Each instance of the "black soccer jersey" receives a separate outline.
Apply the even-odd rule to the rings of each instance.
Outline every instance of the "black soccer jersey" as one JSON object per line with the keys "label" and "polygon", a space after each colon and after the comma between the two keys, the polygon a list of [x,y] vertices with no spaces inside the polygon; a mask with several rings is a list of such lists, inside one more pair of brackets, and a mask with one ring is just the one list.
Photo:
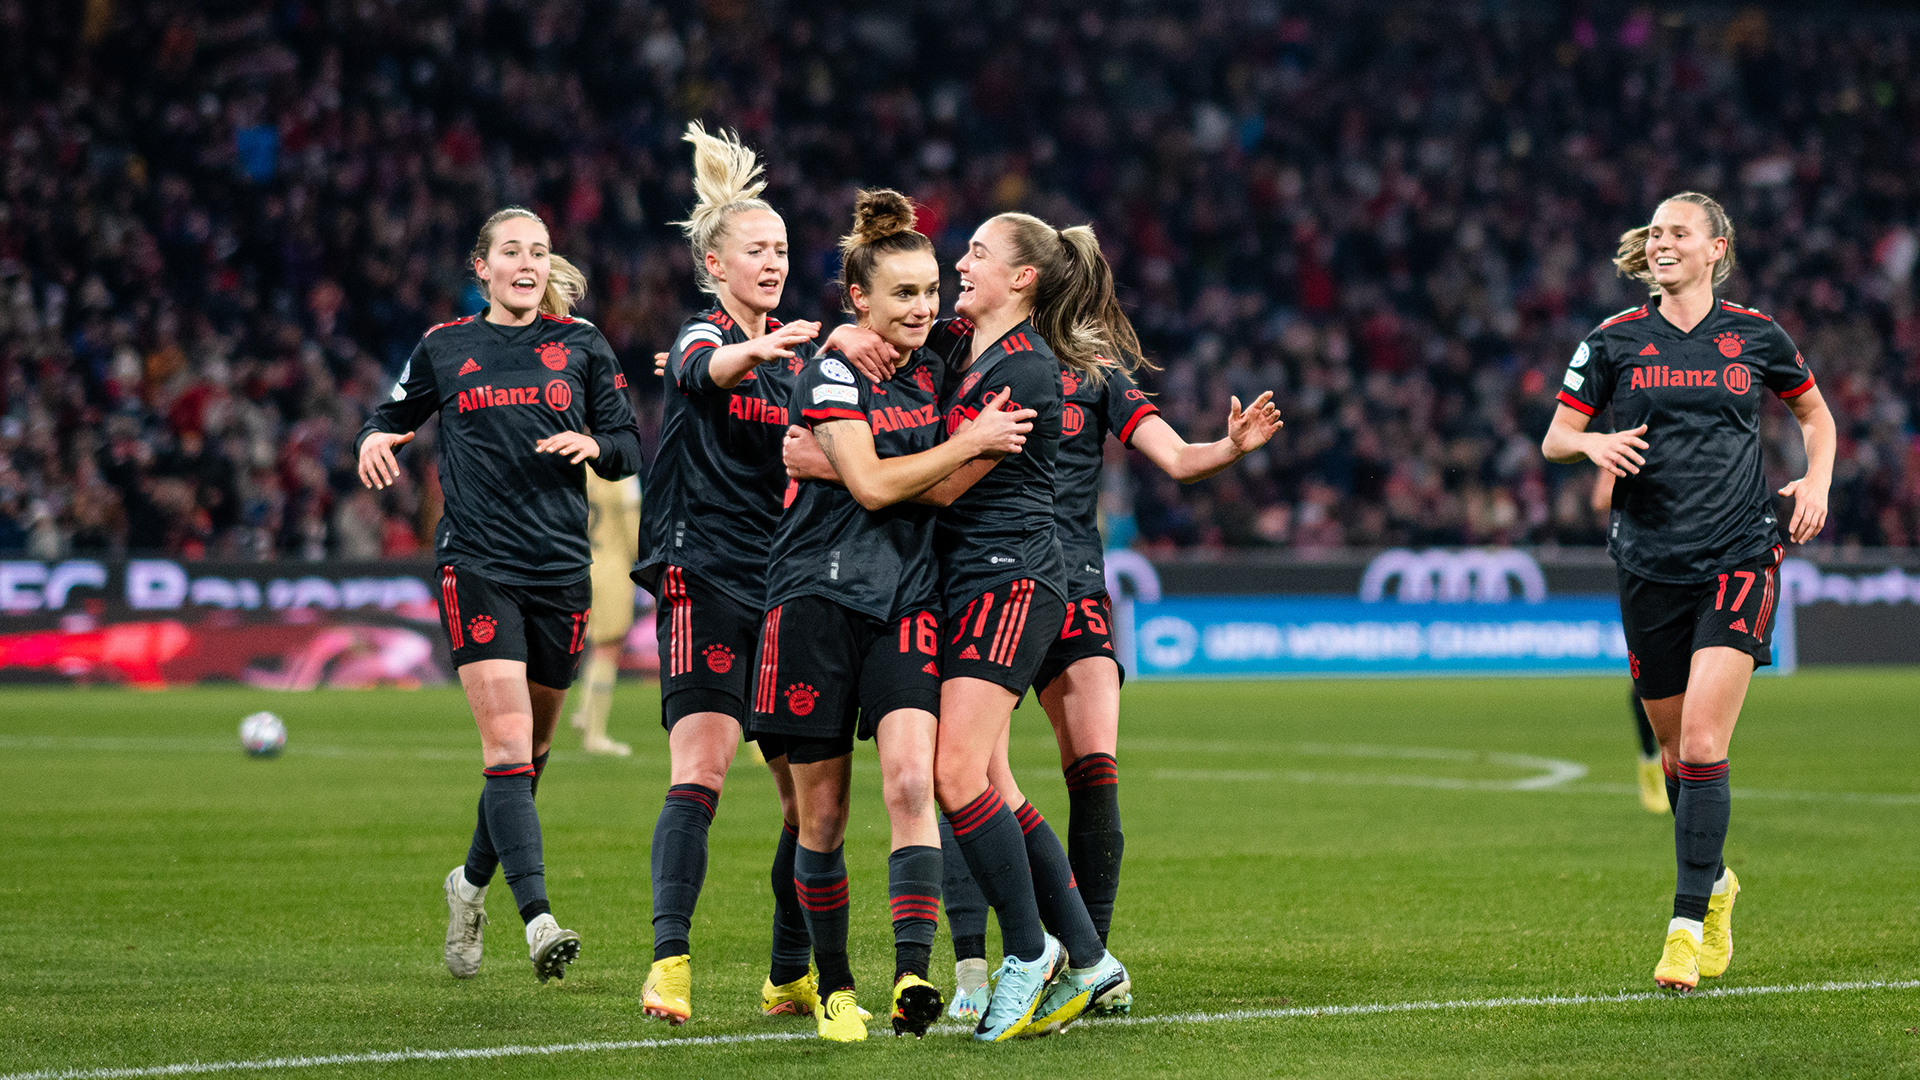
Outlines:
{"label": "black soccer jersey", "polygon": [[1693,330],[1682,333],[1650,303],[1607,319],[1581,343],[1568,367],[1557,400],[1591,417],[1611,405],[1621,431],[1647,424],[1645,466],[1615,483],[1609,552],[1622,569],[1649,580],[1674,584],[1694,584],[1756,557],[1777,542],[1775,513],[1763,474],[1758,431],[1763,389],[1789,399],[1812,389],[1815,381],[1789,336],[1765,314],[1721,300]]}
{"label": "black soccer jersey", "polygon": [[1079,600],[1106,592],[1103,555],[1104,545],[1098,529],[1097,510],[1105,439],[1110,432],[1127,444],[1139,422],[1159,411],[1126,371],[1117,365],[1108,365],[1105,379],[1096,383],[1064,365],[1059,372],[1064,396],[1055,483],[1055,514],[1067,575],[1068,600]]}
{"label": "black soccer jersey", "polygon": [[1029,321],[1020,323],[963,368],[949,368],[950,390],[942,395],[947,432],[976,415],[986,397],[1010,386],[1009,408],[1031,408],[1038,412],[1022,452],[1007,456],[938,515],[934,542],[940,560],[944,605],[949,616],[985,590],[1018,578],[1032,578],[1065,599],[1066,574],[1054,515],[1054,485],[1063,400],[1058,357]]}
{"label": "black soccer jersey", "polygon": [[[938,605],[938,571],[932,548],[935,507],[905,501],[870,513],[840,484],[802,480],[775,533],[768,576],[768,609],[802,595],[817,595],[880,620],[896,618]],[[837,350],[820,354],[798,377],[791,401],[801,423],[810,426],[834,420],[859,420],[871,426],[877,456],[890,459],[933,449],[944,437],[938,391],[947,360],[923,346],[883,385],[856,374]]]}
{"label": "black soccer jersey", "polygon": [[536,441],[566,431],[592,432],[601,452],[586,464],[608,480],[633,475],[641,466],[639,436],[618,362],[600,331],[584,319],[542,315],[526,326],[503,326],[474,315],[427,330],[387,400],[373,412],[355,442],[356,449],[371,432],[407,433],[438,412],[439,473],[445,509],[436,532],[435,553],[442,562],[504,584],[527,586],[571,583],[587,576],[591,565],[584,467],[570,464],[562,455],[535,453]]}
{"label": "black soccer jersey", "polygon": [[[658,595],[661,574],[667,565],[680,566],[754,610],[764,610],[768,552],[788,484],[780,448],[789,422],[788,399],[794,376],[814,356],[814,345],[803,342],[789,361],[761,364],[730,390],[716,386],[708,369],[716,348],[750,340],[727,313],[717,305],[685,322],[670,354],[660,450],[648,473],[642,512],[640,555],[633,577]],[[769,333],[782,324],[769,317]]]}

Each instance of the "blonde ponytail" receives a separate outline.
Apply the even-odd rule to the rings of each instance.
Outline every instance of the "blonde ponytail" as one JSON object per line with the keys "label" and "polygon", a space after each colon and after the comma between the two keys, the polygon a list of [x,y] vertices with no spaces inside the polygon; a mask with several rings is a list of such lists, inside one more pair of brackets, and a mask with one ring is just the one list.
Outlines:
{"label": "blonde ponytail", "polygon": [[[546,288],[538,308],[543,313],[566,317],[587,293],[587,280],[583,272],[568,260],[549,249],[549,270]],[[497,211],[483,224],[469,257],[469,263],[485,263],[490,252],[495,228],[504,221],[514,218],[526,218],[545,226],[544,221],[532,211],[523,207],[511,206]],[[475,274],[484,292],[489,286]]]}
{"label": "blonde ponytail", "polygon": [[1008,224],[1013,237],[1013,264],[1034,266],[1038,275],[1031,321],[1062,362],[1094,381],[1103,380],[1106,363],[1112,361],[1130,373],[1142,367],[1155,368],[1145,357],[1136,332],[1117,299],[1111,269],[1090,226],[1083,225],[1060,230],[1029,214],[1005,212],[994,219]]}
{"label": "blonde ponytail", "polygon": [[698,284],[703,292],[718,296],[719,288],[706,269],[705,256],[709,253],[720,254],[732,215],[745,210],[773,211],[770,205],[757,197],[767,187],[755,153],[741,143],[733,132],[708,133],[698,120],[690,122],[682,139],[694,146],[694,186],[697,200],[687,219],[676,223],[688,240],[694,259]]}
{"label": "blonde ponytail", "polygon": [[[1708,221],[1710,237],[1726,239],[1726,252],[1714,265],[1712,284],[1717,289],[1730,276],[1736,265],[1734,227],[1722,205],[1710,196],[1692,191],[1676,194],[1663,201],[1662,206],[1669,202],[1687,202],[1701,207]],[[1660,290],[1654,281],[1646,249],[1651,226],[1641,226],[1621,234],[1614,262],[1618,275],[1641,281],[1649,287],[1650,294],[1658,295]]]}

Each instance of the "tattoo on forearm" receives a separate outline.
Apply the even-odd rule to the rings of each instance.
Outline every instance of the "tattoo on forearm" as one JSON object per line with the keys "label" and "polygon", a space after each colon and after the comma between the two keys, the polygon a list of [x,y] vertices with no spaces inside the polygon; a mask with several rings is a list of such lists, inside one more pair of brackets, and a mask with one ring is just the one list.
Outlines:
{"label": "tattoo on forearm", "polygon": [[838,473],[838,464],[834,454],[833,441],[830,424],[824,424],[812,430],[814,437],[822,452],[834,470]]}

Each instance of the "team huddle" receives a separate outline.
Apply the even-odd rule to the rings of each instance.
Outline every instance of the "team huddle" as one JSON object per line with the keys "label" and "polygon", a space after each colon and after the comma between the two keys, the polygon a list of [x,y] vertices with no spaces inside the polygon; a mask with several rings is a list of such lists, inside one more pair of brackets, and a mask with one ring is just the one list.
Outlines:
{"label": "team huddle", "polygon": [[[840,248],[844,326],[775,319],[790,264],[787,237],[750,148],[691,124],[697,202],[683,225],[710,308],[685,322],[667,355],[660,449],[646,472],[633,579],[656,596],[662,706],[672,771],[650,850],[654,961],[640,994],[643,1013],[682,1025],[694,1015],[693,915],[705,879],[709,827],[742,737],[756,743],[778,788],[784,827],[770,847],[774,906],[763,1012],[813,1016],[821,1038],[853,1042],[868,1034],[848,956],[849,882],[843,853],[855,743],[874,743],[891,837],[887,887],[896,954],[888,1017],[895,1033],[922,1035],[945,1014],[988,1042],[1055,1034],[1089,1013],[1127,1012],[1134,978],[1108,945],[1123,855],[1117,755],[1120,681],[1096,512],[1104,445],[1109,433],[1179,481],[1210,477],[1266,443],[1281,426],[1271,394],[1228,404],[1224,439],[1186,443],[1132,378],[1147,363],[1092,231],[1007,212],[980,224],[955,267],[961,286],[951,314],[941,314],[941,267],[904,194],[863,190]],[[446,876],[448,970],[467,978],[481,963],[486,888],[498,869],[512,891],[538,978],[561,978],[582,944],[549,910],[535,797],[564,697],[591,643],[585,473],[615,480],[641,472],[639,436],[619,364],[596,328],[568,313],[586,287],[533,213],[510,207],[487,221],[471,258],[489,310],[430,330],[359,440],[361,479],[378,488],[398,475],[393,451],[437,413],[445,511],[436,538],[444,627],[482,738],[484,785],[467,861]],[[1725,745],[1754,663],[1764,663],[1778,549],[1753,545],[1774,523],[1758,479],[1757,392],[1733,403],[1648,394],[1638,358],[1621,354],[1617,318],[1580,348],[1544,449],[1555,460],[1589,459],[1622,480],[1614,497],[1616,550],[1634,675],[1667,764],[1681,871],[1660,979],[1682,989],[1725,968],[1736,880],[1718,864],[1726,829]],[[1823,520],[1833,442],[1819,446],[1819,396],[1783,331],[1746,326],[1758,313],[1713,306],[1683,332],[1648,305],[1672,353],[1746,333],[1756,367],[1722,363],[1725,390],[1762,384],[1787,396],[1810,435],[1794,539]],[[1696,202],[1665,203],[1632,268],[1667,297],[1667,319],[1689,306],[1732,238]],[[1055,730],[1070,809],[1065,845],[1015,783],[1007,755],[1011,715],[1030,691]],[[952,986],[935,985],[930,952],[944,907],[956,952]],[[1616,435],[1585,432],[1586,420],[1610,406],[1633,427]],[[987,910],[998,919],[1003,955],[996,968],[985,954]],[[1716,467],[1727,473],[1713,499],[1690,486]],[[1729,573],[1753,586],[1726,596]]]}

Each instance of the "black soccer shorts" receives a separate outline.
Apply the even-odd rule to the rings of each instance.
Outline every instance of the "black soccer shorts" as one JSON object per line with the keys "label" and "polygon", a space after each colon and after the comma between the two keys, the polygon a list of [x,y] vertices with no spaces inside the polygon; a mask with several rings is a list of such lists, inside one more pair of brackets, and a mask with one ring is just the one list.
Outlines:
{"label": "black soccer shorts", "polygon": [[1762,556],[1703,583],[1677,585],[1650,581],[1622,569],[1619,573],[1622,618],[1636,694],[1644,700],[1659,700],[1685,692],[1693,653],[1706,647],[1721,646],[1738,649],[1753,657],[1756,667],[1771,664],[1771,632],[1779,594],[1778,569],[1784,549],[1777,545]]}
{"label": "black soccer shorts", "polygon": [[1033,683],[1036,692],[1044,689],[1076,662],[1091,657],[1104,657],[1114,662],[1124,685],[1125,669],[1118,659],[1112,637],[1112,615],[1110,598],[1103,594],[1071,602],[1066,607],[1064,622],[1059,635],[1046,652]]}
{"label": "black soccer shorts", "polygon": [[749,678],[761,612],[679,567],[670,565],[663,570],[656,619],[663,726],[670,731],[683,717],[701,712],[718,712],[745,721]]}
{"label": "black soccer shorts", "polygon": [[1052,590],[1031,579],[1017,579],[983,592],[946,620],[940,666],[945,678],[976,678],[995,683],[1020,696],[1030,688],[1065,619],[1065,601]]}
{"label": "black soccer shorts", "polygon": [[441,621],[448,635],[456,668],[481,660],[500,659],[523,661],[527,666],[527,678],[534,684],[564,690],[571,686],[589,641],[587,630],[591,600],[591,578],[564,585],[524,586],[499,583],[449,565],[439,571]]}
{"label": "black soccer shorts", "polygon": [[854,738],[873,739],[882,718],[901,708],[921,709],[938,716],[940,682],[938,617],[931,611],[916,612],[892,621],[878,620],[817,595],[795,597],[766,613],[754,667],[753,696],[747,736],[760,741],[763,754],[772,758],[784,752],[792,764],[822,761],[851,752]]}

